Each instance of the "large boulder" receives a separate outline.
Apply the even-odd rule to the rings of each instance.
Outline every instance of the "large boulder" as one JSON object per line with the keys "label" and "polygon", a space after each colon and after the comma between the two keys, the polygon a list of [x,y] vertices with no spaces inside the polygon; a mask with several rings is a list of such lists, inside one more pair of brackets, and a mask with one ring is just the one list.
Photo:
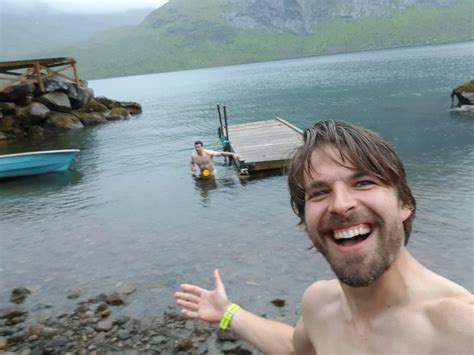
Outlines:
{"label": "large boulder", "polygon": [[129,114],[134,115],[141,113],[142,111],[141,105],[135,102],[124,102],[113,100],[109,98],[102,96],[100,96],[95,98],[96,101],[105,106],[109,109],[111,110],[115,108],[124,108],[128,110]]}
{"label": "large boulder", "polygon": [[458,107],[465,105],[474,105],[474,80],[470,81],[460,85],[452,90],[451,96],[452,100],[455,96],[458,100],[457,108]]}
{"label": "large boulder", "polygon": [[6,133],[2,131],[0,131],[0,141],[7,141],[11,139],[11,137]]}
{"label": "large boulder", "polygon": [[35,85],[30,83],[24,83],[26,84],[21,84],[8,87],[0,93],[0,101],[5,102],[14,102],[18,104],[22,105],[28,102],[28,97],[33,97],[36,89]]}
{"label": "large boulder", "polygon": [[45,94],[36,99],[38,101],[42,103],[52,110],[55,111],[67,113],[72,111],[71,103],[68,96],[62,92],[52,92]]}
{"label": "large boulder", "polygon": [[63,130],[76,129],[80,129],[84,127],[83,123],[79,119],[79,118],[74,115],[69,113],[65,113],[53,112],[46,122],[47,126],[56,129]]}
{"label": "large boulder", "polygon": [[90,101],[94,98],[94,93],[93,89],[89,88],[77,87],[74,94],[70,93],[68,93],[69,99],[70,97],[72,107],[75,109],[82,107],[87,106]]}
{"label": "large boulder", "polygon": [[66,93],[71,90],[75,90],[75,84],[71,81],[67,79],[60,76],[53,76],[47,78],[43,80],[44,88],[46,93],[57,91],[61,91]]}
{"label": "large boulder", "polygon": [[72,81],[67,79],[60,76],[54,76],[48,78],[44,80],[45,91],[46,93],[59,91],[65,93],[69,98],[71,102],[72,107],[76,109],[85,105],[95,96],[93,90],[87,87],[87,82],[80,81],[80,84],[85,86],[78,86]]}
{"label": "large boulder", "polygon": [[116,107],[120,107],[121,106],[119,101],[113,100],[103,96],[99,96],[95,98],[96,101],[105,106],[109,109],[112,109]]}
{"label": "large boulder", "polygon": [[17,110],[17,106],[12,102],[0,102],[0,112],[4,115],[12,114],[15,115]]}
{"label": "large boulder", "polygon": [[16,118],[16,116],[7,115],[9,116],[4,116],[0,121],[0,130],[10,136],[20,138],[24,136],[24,130],[20,127],[19,122]]}
{"label": "large boulder", "polygon": [[18,110],[17,114],[17,118],[20,124],[25,125],[35,125],[44,123],[48,117],[52,113],[46,106],[39,102],[32,102],[31,104]]}
{"label": "large boulder", "polygon": [[108,121],[112,121],[126,119],[130,118],[130,116],[128,110],[124,108],[120,107],[116,107],[112,109],[109,112],[105,113],[105,117]]}
{"label": "large boulder", "polygon": [[104,105],[100,103],[94,99],[91,99],[88,103],[81,108],[81,111],[88,112],[95,112],[104,113],[108,111],[108,108]]}
{"label": "large boulder", "polygon": [[136,115],[142,113],[142,108],[140,104],[136,102],[120,102],[121,107],[122,107],[128,110],[128,112],[132,115]]}
{"label": "large boulder", "polygon": [[100,114],[96,112],[80,112],[74,111],[73,114],[82,122],[84,126],[93,126],[99,124],[106,123],[107,119]]}

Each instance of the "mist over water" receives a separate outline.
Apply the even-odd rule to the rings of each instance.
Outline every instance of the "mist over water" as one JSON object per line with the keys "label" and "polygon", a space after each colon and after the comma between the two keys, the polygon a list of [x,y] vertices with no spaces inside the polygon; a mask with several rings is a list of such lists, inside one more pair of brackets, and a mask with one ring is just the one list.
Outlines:
{"label": "mist over water", "polygon": [[53,304],[53,314],[72,310],[76,301],[66,299],[69,290],[82,289],[81,299],[112,291],[117,284],[130,283],[138,289],[121,312],[133,316],[158,315],[174,304],[173,295],[180,283],[188,281],[212,288],[212,270],[218,266],[232,300],[259,314],[277,315],[280,311],[269,302],[275,298],[285,298],[290,321],[296,319],[301,295],[307,286],[316,280],[334,278],[322,257],[308,250],[309,241],[290,208],[285,176],[271,176],[240,181],[233,167],[225,165],[223,158],[216,158],[218,176],[215,182],[195,180],[188,164],[195,140],[201,139],[207,148],[221,150],[217,134],[218,119],[215,107],[218,102],[227,106],[230,125],[280,116],[303,129],[322,119],[343,120],[375,130],[394,146],[404,162],[412,189],[418,201],[418,212],[408,249],[426,266],[474,292],[474,269],[473,216],[474,116],[450,112],[450,92],[453,87],[473,78],[473,42],[448,45],[376,51],[92,81],[90,85],[96,94],[119,100],[140,102],[145,110],[141,116],[73,133],[67,133],[49,141],[0,148],[0,154],[34,150],[77,148],[81,149],[69,172],[4,181],[0,182],[0,307],[7,306],[12,287],[25,286],[34,290],[25,303],[28,309],[43,304]]}

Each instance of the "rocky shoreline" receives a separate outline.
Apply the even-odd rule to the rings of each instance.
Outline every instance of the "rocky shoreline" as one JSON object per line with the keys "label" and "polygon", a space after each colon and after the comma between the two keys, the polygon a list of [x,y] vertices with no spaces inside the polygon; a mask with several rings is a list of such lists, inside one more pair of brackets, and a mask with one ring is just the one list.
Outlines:
{"label": "rocky shoreline", "polygon": [[[103,294],[77,303],[76,309],[72,312],[53,317],[39,319],[17,305],[0,309],[0,353],[29,355],[52,354],[114,354],[118,353],[131,354],[237,354],[241,355],[258,354],[251,346],[237,339],[231,331],[221,331],[217,326],[200,321],[184,319],[178,315],[176,309],[171,308],[160,318],[137,319],[126,316],[114,316],[114,308],[126,305],[128,293],[136,292],[133,286],[119,292],[114,292],[109,295]],[[31,291],[25,288],[19,288],[12,291],[11,302],[22,303]],[[80,295],[72,293],[68,298],[74,298]]]}
{"label": "rocky shoreline", "polygon": [[92,89],[87,87],[87,82],[82,81],[80,86],[60,76],[55,76],[44,79],[44,92],[40,92],[36,84],[29,83],[11,86],[0,92],[0,143],[6,144],[23,139],[46,138],[63,131],[82,129],[88,126],[94,126],[112,121],[127,119],[142,112],[141,104],[134,102],[124,102],[113,100],[103,96],[95,97]]}

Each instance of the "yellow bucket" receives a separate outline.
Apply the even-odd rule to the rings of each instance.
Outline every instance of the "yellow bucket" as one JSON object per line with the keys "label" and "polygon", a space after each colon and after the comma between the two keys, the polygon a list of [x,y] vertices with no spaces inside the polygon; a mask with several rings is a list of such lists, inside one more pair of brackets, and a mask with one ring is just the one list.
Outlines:
{"label": "yellow bucket", "polygon": [[210,176],[210,172],[209,169],[204,169],[201,171],[201,175],[204,177],[208,177]]}

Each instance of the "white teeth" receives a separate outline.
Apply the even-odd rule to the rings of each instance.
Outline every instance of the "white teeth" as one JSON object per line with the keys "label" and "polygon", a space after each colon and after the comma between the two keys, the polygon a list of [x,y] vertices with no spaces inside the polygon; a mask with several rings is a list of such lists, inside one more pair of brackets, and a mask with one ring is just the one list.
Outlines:
{"label": "white teeth", "polygon": [[360,227],[351,228],[344,230],[335,232],[334,234],[334,238],[337,239],[347,239],[352,238],[356,236],[366,234],[371,232],[370,228],[366,226],[358,226]]}

